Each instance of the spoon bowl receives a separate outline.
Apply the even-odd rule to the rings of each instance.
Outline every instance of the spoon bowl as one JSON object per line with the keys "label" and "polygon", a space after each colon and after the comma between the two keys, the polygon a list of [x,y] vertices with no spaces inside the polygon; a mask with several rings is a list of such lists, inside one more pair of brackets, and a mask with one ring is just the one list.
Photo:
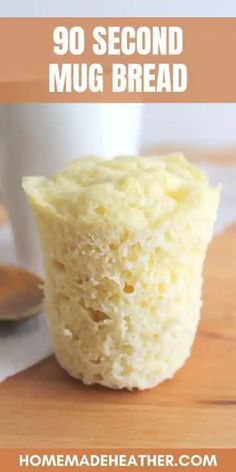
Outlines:
{"label": "spoon bowl", "polygon": [[17,267],[2,265],[0,268],[0,321],[17,321],[25,319],[38,314],[42,311],[43,307],[43,287],[42,289],[43,282],[41,278],[29,272]]}

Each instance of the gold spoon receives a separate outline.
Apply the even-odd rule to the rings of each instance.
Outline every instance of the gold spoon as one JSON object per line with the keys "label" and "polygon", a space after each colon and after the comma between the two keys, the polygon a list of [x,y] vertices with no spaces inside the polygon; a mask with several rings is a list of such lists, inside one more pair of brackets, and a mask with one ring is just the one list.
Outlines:
{"label": "gold spoon", "polygon": [[40,313],[43,307],[43,296],[42,281],[38,276],[17,267],[9,266],[0,266],[0,321],[16,321],[25,319]]}

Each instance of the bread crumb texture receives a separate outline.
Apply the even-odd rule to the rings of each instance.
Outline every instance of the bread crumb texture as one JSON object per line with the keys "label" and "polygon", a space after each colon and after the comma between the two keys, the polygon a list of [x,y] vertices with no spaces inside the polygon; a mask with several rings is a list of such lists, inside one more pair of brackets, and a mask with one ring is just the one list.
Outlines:
{"label": "bread crumb texture", "polygon": [[165,156],[139,157],[116,157],[111,160],[89,157],[72,162],[51,180],[41,177],[25,177],[23,186],[36,218],[43,248],[45,271],[45,298],[47,318],[58,362],[73,376],[80,379],[86,384],[97,383],[114,388],[141,389],[150,388],[171,377],[184,363],[190,353],[199,319],[201,304],[202,268],[207,246],[211,238],[219,200],[220,189],[210,187],[204,175],[181,155],[173,154]]}

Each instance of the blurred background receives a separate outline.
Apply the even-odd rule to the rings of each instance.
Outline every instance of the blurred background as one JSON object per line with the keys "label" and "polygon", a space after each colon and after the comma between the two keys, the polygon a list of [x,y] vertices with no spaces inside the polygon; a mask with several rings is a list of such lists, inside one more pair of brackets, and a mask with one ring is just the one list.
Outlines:
{"label": "blurred background", "polygon": [[[157,147],[179,149],[195,147],[200,150],[205,148],[216,150],[234,148],[236,143],[236,106],[228,104],[213,104],[209,105],[195,104],[150,104],[144,106],[143,119],[140,140],[141,152],[147,152]],[[110,17],[128,16],[146,17],[150,16],[157,17],[161,16],[166,17],[232,17],[236,16],[236,0],[199,0],[195,2],[187,0],[164,0],[160,1],[154,0],[88,0],[84,1],[80,0],[31,0],[0,0],[0,16],[6,17],[11,16],[19,17],[50,16],[58,17],[62,16],[73,17]]]}
{"label": "blurred background", "polygon": [[[170,150],[179,151],[185,150],[192,155],[192,151],[197,151],[198,156],[206,151],[210,152],[214,152],[216,156],[227,150],[228,153],[233,153],[236,148],[236,104],[143,104],[140,117],[139,105],[133,104],[118,105],[119,113],[123,114],[122,107],[129,115],[124,128],[122,115],[113,112],[113,104],[103,105],[72,105],[65,106],[67,110],[77,108],[78,112],[83,110],[84,116],[89,116],[90,126],[95,119],[96,109],[105,109],[108,118],[103,117],[105,127],[104,132],[107,141],[112,138],[113,142],[117,139],[117,149],[115,146],[115,152],[131,153],[134,151],[129,146],[127,140],[131,140],[130,134],[133,127],[131,120],[140,120],[138,142],[138,146],[137,150],[142,153],[154,152],[158,150]],[[3,110],[4,106],[0,106],[0,128],[3,132],[4,125]],[[116,136],[111,136],[111,121],[116,122]],[[89,152],[99,152],[99,149],[93,148],[91,141]],[[58,107],[58,105],[51,105],[51,109]],[[110,152],[113,153],[113,146],[110,146]],[[41,109],[48,106],[40,105]],[[81,128],[78,124],[78,133]],[[80,139],[84,138],[83,134]],[[123,139],[124,143],[120,143]],[[17,104],[15,108],[17,111]]]}
{"label": "blurred background", "polygon": [[[95,154],[110,158],[116,155],[137,155],[158,154],[170,152],[183,152],[187,158],[202,165],[210,180],[214,184],[222,182],[224,186],[224,207],[220,208],[219,230],[236,218],[235,191],[236,165],[236,104],[114,104],[17,104],[0,106],[0,224],[10,220],[13,231],[17,262],[27,269],[41,273],[41,259],[34,222],[32,218],[22,190],[22,176],[33,175],[50,176],[65,166],[68,161],[87,155]],[[4,242],[0,247],[0,261],[14,262],[14,252],[5,250]],[[224,169],[229,163],[231,168]]]}
{"label": "blurred background", "polygon": [[221,150],[225,150],[229,151],[236,147],[236,104],[145,104],[143,112],[143,123],[141,135],[141,148],[143,152],[150,151],[157,149],[180,150],[187,150],[190,154],[195,149],[200,156],[202,151],[214,151],[219,155]]}

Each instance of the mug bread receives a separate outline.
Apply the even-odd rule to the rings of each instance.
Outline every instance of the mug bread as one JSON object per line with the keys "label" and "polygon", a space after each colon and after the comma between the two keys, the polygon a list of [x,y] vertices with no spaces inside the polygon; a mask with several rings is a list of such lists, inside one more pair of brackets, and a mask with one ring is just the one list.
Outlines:
{"label": "mug bread", "polygon": [[173,376],[189,356],[199,320],[201,304],[202,270],[207,247],[211,237],[219,200],[220,189],[210,187],[204,175],[181,155],[171,154],[166,156],[138,157],[117,157],[111,160],[89,157],[72,162],[51,180],[41,177],[24,177],[23,186],[36,218],[44,255],[46,315],[57,359],[63,368],[72,376],[80,379],[86,384],[98,383],[112,388],[143,389],[150,388]]}

